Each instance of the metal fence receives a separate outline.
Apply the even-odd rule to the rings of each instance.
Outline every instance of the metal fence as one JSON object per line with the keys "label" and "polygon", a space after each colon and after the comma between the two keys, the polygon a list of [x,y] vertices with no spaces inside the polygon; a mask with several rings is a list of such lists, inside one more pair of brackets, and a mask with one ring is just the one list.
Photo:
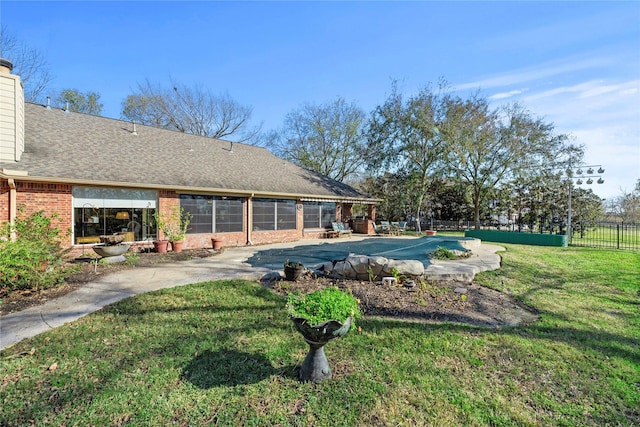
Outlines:
{"label": "metal fence", "polygon": [[[573,225],[571,244],[575,246],[598,247],[632,250],[640,250],[640,224],[636,223],[612,222],[597,222],[586,224],[577,223]],[[438,231],[462,231],[475,228],[475,222],[464,220],[456,221],[449,221],[434,220],[421,222],[422,230],[430,229]],[[564,234],[564,229],[555,225],[541,227],[536,225],[532,228],[524,225],[519,231],[515,225],[503,225],[488,223],[482,223],[481,229],[521,232],[549,233]]]}
{"label": "metal fence", "polygon": [[640,225],[636,223],[629,223],[600,222],[583,226],[579,223],[574,227],[570,244],[577,246],[604,247],[619,249],[623,249],[640,250]]}

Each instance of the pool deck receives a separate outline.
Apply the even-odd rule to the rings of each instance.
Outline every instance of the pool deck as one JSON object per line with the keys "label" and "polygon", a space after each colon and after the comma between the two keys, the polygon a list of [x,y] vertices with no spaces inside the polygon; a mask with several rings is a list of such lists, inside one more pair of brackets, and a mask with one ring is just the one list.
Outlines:
{"label": "pool deck", "polygon": [[[128,270],[102,276],[97,274],[96,280],[68,294],[22,311],[0,317],[0,350],[20,341],[77,319],[122,299],[150,291],[206,281],[232,279],[259,280],[266,274],[276,270],[281,272],[286,259],[302,262],[308,268],[312,268],[326,261],[343,258],[350,253],[365,255],[380,255],[394,259],[417,259],[425,263],[425,277],[434,280],[453,280],[470,283],[478,272],[500,268],[500,257],[496,252],[505,249],[499,246],[483,244],[478,240],[452,237],[372,237],[356,236],[334,239],[312,239],[295,242],[233,248],[228,248],[218,255],[211,257]],[[427,254],[439,246],[454,249],[472,249],[471,257],[453,261],[429,261]]]}

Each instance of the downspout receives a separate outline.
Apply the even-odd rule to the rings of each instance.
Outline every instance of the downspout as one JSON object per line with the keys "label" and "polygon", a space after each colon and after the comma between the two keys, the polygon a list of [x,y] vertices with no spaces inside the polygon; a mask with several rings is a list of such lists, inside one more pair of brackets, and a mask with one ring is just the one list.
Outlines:
{"label": "downspout", "polygon": [[252,201],[254,194],[255,193],[251,193],[251,194],[247,199],[247,210],[246,214],[247,218],[246,224],[247,222],[247,240],[246,244],[250,246],[254,245],[253,244],[252,239],[251,241],[252,233],[252,214],[251,216],[252,208]]}
{"label": "downspout", "polygon": [[17,194],[15,181],[13,178],[9,178],[8,183],[10,191],[9,194],[9,211],[10,235],[10,240],[14,242],[16,241],[15,224],[15,220],[17,216],[17,205],[16,207],[17,199]]}

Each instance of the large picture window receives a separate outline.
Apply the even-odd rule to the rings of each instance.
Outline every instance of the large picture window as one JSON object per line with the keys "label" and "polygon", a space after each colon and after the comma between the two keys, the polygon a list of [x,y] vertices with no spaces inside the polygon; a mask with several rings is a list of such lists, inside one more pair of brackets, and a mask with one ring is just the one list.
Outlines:
{"label": "large picture window", "polygon": [[332,222],[336,221],[336,204],[332,202],[304,202],[304,229],[319,228],[330,228]]}
{"label": "large picture window", "polygon": [[73,240],[75,244],[99,243],[101,235],[121,234],[125,235],[125,241],[147,241],[156,240],[157,230],[153,217],[156,211],[158,192],[150,190],[140,190],[109,188],[83,187],[78,186],[72,189],[73,202],[74,232]]}
{"label": "large picture window", "polygon": [[244,218],[243,213],[244,199],[235,197],[214,196],[206,195],[190,195],[182,194],[180,197],[180,204],[184,211],[192,214],[187,234],[207,233],[241,232],[243,229]]}
{"label": "large picture window", "polygon": [[253,199],[253,230],[289,230],[297,228],[296,213],[296,203],[294,200],[280,199]]}

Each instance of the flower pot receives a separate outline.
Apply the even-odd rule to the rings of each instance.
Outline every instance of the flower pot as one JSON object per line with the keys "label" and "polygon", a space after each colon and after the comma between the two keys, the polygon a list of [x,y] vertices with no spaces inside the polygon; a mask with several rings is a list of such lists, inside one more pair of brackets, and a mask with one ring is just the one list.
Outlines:
{"label": "flower pot", "polygon": [[291,281],[296,281],[304,271],[304,267],[302,264],[298,263],[293,263],[295,264],[285,264],[284,267],[284,271],[286,280]]}
{"label": "flower pot", "polygon": [[153,242],[154,248],[157,253],[166,253],[167,251],[169,241],[167,240],[161,240],[159,241],[155,241]]}
{"label": "flower pot", "polygon": [[211,239],[213,249],[216,250],[220,250],[222,246],[222,240],[214,238]]}
{"label": "flower pot", "polygon": [[184,240],[179,240],[181,241],[172,241],[171,244],[173,252],[179,253],[182,251],[184,243]]}
{"label": "flower pot", "polygon": [[301,366],[298,377],[300,381],[306,382],[309,381],[316,383],[332,378],[332,373],[328,361],[324,352],[324,345],[333,339],[344,336],[350,329],[352,324],[352,317],[347,318],[344,324],[336,320],[331,320],[317,325],[311,326],[305,318],[293,317],[292,320],[296,328],[303,336],[310,348]]}

